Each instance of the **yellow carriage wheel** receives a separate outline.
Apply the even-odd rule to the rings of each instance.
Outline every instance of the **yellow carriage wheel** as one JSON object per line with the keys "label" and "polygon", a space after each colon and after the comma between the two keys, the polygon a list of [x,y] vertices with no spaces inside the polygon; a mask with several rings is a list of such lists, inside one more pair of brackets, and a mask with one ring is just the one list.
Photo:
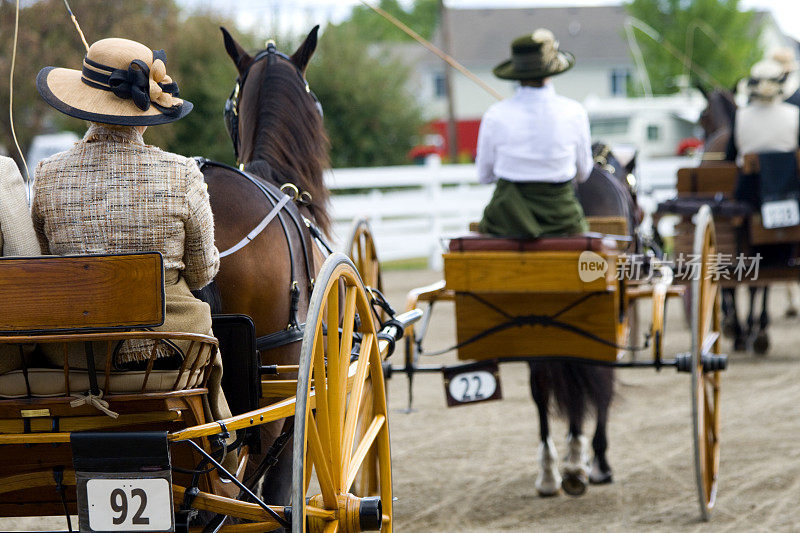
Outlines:
{"label": "yellow carriage wheel", "polygon": [[695,258],[700,258],[700,269],[692,281],[692,382],[691,386],[695,469],[699,503],[702,518],[708,521],[716,501],[719,468],[720,402],[720,370],[704,368],[703,358],[708,359],[720,353],[720,286],[714,275],[714,268],[718,260],[715,233],[711,211],[707,206],[703,206],[697,214],[694,247]]}
{"label": "yellow carriage wheel", "polygon": [[391,459],[385,385],[375,323],[370,317],[372,312],[364,286],[352,262],[341,253],[334,253],[326,260],[318,276],[311,299],[301,353],[294,432],[292,533],[321,532],[392,531],[392,494]]}
{"label": "yellow carriage wheel", "polygon": [[[365,286],[376,289],[383,292],[381,269],[371,228],[367,219],[363,218],[355,222],[345,248],[345,254],[351,259],[359,273]],[[381,311],[380,316],[381,320],[386,320],[385,312]]]}

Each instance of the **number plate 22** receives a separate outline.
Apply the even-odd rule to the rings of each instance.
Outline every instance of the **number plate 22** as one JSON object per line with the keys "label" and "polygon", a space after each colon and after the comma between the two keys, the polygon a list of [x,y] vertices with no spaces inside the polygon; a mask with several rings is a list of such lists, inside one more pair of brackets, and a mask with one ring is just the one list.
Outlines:
{"label": "number plate 22", "polygon": [[502,395],[499,372],[497,364],[493,362],[487,362],[479,365],[473,364],[447,368],[443,372],[446,398],[448,407],[485,401],[502,399]]}

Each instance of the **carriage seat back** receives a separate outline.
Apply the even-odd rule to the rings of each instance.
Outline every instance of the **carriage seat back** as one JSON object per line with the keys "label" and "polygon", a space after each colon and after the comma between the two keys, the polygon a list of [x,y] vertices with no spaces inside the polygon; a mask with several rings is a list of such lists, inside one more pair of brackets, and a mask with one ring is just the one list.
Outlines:
{"label": "carriage seat back", "polygon": [[[566,236],[535,239],[520,239],[471,234],[449,240],[450,253],[444,254],[446,288],[456,291],[489,292],[575,292],[613,290],[617,254],[614,242],[597,235]],[[596,269],[597,275],[581,275],[580,268]],[[592,260],[598,264],[582,264]]]}
{"label": "carriage seat back", "polygon": [[527,239],[500,237],[476,233],[470,234],[450,239],[449,248],[450,252],[479,251],[581,251],[588,250],[598,252],[608,251],[611,246],[608,240],[602,238],[602,235],[596,234],[550,237],[534,239]]}
{"label": "carriage seat back", "polygon": [[[216,340],[209,336],[166,332],[150,332],[146,329],[163,325],[165,314],[164,272],[162,256],[157,251],[148,253],[78,256],[5,257],[0,262],[0,356],[13,359],[11,366],[1,365],[6,371],[0,375],[0,398],[68,396],[99,388],[107,395],[204,388],[210,360],[216,347]],[[146,371],[113,371],[111,354],[126,339],[160,339],[167,342],[181,338],[192,343],[179,369],[153,369],[157,351],[152,349]],[[67,344],[79,343],[106,354],[106,366],[95,371],[71,368],[66,361],[63,368],[36,368],[22,347],[36,344],[67,350]]]}
{"label": "carriage seat back", "polygon": [[720,194],[725,198],[730,199],[734,197],[738,176],[738,168],[733,162],[721,163],[712,166],[707,166],[684,168],[679,169],[677,175],[677,189],[678,197],[714,197]]}
{"label": "carriage seat back", "polygon": [[159,326],[163,324],[165,312],[163,260],[159,252],[136,254],[77,256],[9,257],[0,258],[0,320],[0,334],[31,334],[55,332],[118,330]]}

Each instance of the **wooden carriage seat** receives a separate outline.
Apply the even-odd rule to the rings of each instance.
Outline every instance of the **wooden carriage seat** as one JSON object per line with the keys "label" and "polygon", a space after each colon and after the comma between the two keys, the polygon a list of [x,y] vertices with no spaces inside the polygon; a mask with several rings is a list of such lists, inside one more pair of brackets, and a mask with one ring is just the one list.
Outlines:
{"label": "wooden carriage seat", "polygon": [[679,197],[701,197],[712,198],[720,194],[726,199],[733,199],[738,177],[738,168],[733,162],[721,162],[713,166],[707,166],[683,168],[678,169],[676,189]]}
{"label": "wooden carriage seat", "polygon": [[[458,358],[466,360],[480,360],[510,357],[563,356],[610,362],[616,360],[620,352],[616,346],[621,344],[627,333],[622,291],[616,275],[617,251],[612,242],[597,236],[573,236],[530,240],[501,238],[479,235],[469,235],[451,240],[444,261],[446,288],[455,292],[457,343],[467,343],[458,349]],[[578,267],[582,263],[593,269],[593,273],[586,271],[582,280]]]}
{"label": "wooden carriage seat", "polygon": [[29,367],[36,364],[36,354],[25,356],[22,367],[0,374],[0,398],[71,396],[89,391],[93,381],[106,395],[178,390],[202,387],[206,364],[214,347],[198,339],[179,370],[152,370],[152,358],[146,370],[122,372],[113,371],[109,354],[124,338],[174,338],[165,333],[150,332],[146,330],[164,323],[165,309],[163,261],[160,252],[150,253],[86,256],[4,257],[0,261],[0,357],[13,357],[21,345],[28,353],[34,345],[55,341],[66,350],[66,342],[89,344],[106,354],[106,368],[96,368],[94,381],[89,370],[70,369],[67,364],[62,368]]}

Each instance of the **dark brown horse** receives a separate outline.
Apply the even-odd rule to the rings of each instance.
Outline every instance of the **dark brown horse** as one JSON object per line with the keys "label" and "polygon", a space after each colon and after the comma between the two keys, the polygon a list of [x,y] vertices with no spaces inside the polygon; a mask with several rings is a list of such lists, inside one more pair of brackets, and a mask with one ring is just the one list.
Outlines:
{"label": "dark brown horse", "polygon": [[[282,195],[277,187],[290,182],[303,194],[299,207],[290,202],[243,248],[222,258],[220,271],[215,280],[216,312],[245,314],[252,317],[259,338],[282,331],[284,344],[280,346],[281,334],[277,335],[277,342],[260,343],[261,364],[297,364],[299,357],[299,325],[305,320],[312,281],[321,261],[314,261],[314,245],[303,218],[313,221],[326,235],[331,221],[327,213],[328,192],[323,184],[323,170],[328,164],[328,141],[317,104],[305,81],[305,70],[316,48],[318,27],[315,27],[291,57],[282,54],[270,43],[267,49],[251,57],[223,27],[224,44],[240,75],[228,109],[237,124],[231,135],[239,160],[249,177],[230,167],[209,163],[202,166],[208,188],[215,221],[217,247],[223,252],[237,244],[265,219]],[[279,461],[265,481],[262,492],[266,501],[287,505],[291,480],[291,440],[284,447]],[[262,430],[262,449],[267,450],[283,429],[277,422]],[[250,463],[250,473],[258,472],[262,457],[253,457]],[[279,346],[267,349],[265,344]]]}

